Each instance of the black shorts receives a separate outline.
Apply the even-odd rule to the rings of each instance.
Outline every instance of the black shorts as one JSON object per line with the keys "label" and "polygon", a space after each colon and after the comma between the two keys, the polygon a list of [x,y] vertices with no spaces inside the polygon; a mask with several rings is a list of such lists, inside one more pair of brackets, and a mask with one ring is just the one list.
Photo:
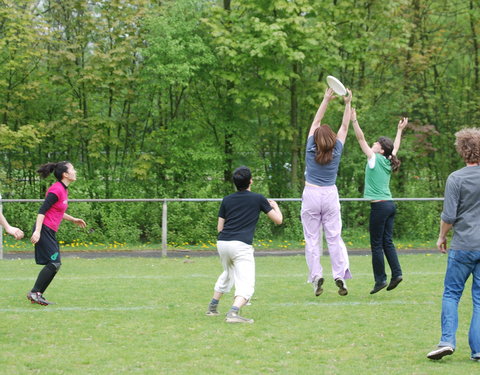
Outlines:
{"label": "black shorts", "polygon": [[61,263],[59,245],[56,239],[56,232],[50,228],[44,225],[42,225],[41,233],[39,241],[35,245],[35,258],[36,264],[45,265],[52,262]]}

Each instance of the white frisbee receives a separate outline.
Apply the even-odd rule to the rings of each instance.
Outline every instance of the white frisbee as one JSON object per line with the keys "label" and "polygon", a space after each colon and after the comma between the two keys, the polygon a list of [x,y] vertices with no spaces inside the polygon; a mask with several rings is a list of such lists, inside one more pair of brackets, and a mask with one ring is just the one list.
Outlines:
{"label": "white frisbee", "polygon": [[340,81],[336,78],[332,76],[327,76],[326,80],[329,87],[333,89],[336,94],[344,96],[348,93],[347,92],[345,86],[343,85],[341,81]]}

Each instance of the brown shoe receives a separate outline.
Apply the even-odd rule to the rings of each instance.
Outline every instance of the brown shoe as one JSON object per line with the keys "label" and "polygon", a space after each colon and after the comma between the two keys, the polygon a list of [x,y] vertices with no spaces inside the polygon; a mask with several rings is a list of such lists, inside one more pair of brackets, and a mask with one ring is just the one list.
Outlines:
{"label": "brown shoe", "polygon": [[399,276],[391,280],[386,290],[389,291],[395,289],[398,285],[403,280],[402,276]]}
{"label": "brown shoe", "polygon": [[370,294],[374,294],[386,287],[387,287],[387,283],[386,282],[383,284],[375,284],[373,289],[370,292]]}

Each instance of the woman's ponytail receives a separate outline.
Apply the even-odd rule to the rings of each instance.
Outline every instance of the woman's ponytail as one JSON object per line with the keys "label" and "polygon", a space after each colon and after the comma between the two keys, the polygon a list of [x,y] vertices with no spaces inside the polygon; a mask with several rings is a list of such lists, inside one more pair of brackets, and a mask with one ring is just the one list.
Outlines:
{"label": "woman's ponytail", "polygon": [[57,163],[48,163],[41,165],[37,170],[41,178],[45,178],[49,176],[54,170]]}
{"label": "woman's ponytail", "polygon": [[394,149],[394,145],[393,141],[389,138],[385,137],[379,137],[378,141],[383,151],[383,156],[390,160],[392,172],[397,172],[401,164],[400,160],[394,155],[392,154]]}
{"label": "woman's ponytail", "polygon": [[394,154],[390,155],[389,159],[391,163],[391,167],[393,172],[397,172],[398,171],[401,164],[401,162]]}
{"label": "woman's ponytail", "polygon": [[63,173],[67,172],[68,168],[68,164],[71,164],[67,161],[61,161],[63,162],[53,163],[52,162],[41,165],[37,170],[41,178],[45,178],[47,177],[52,173],[53,173],[57,180],[61,181],[63,177]]}

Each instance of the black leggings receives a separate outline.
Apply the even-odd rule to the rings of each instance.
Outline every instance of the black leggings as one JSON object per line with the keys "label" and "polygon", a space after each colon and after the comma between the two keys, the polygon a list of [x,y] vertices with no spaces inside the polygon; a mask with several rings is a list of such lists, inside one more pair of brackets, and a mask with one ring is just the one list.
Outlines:
{"label": "black leggings", "polygon": [[56,275],[60,267],[61,263],[56,263],[50,262],[43,267],[38,276],[34,286],[31,292],[38,292],[43,293],[47,288],[53,279]]}
{"label": "black leggings", "polygon": [[384,255],[390,267],[392,279],[403,275],[393,240],[393,228],[396,209],[395,205],[393,201],[382,201],[371,203],[370,222],[370,240],[372,255],[372,262],[375,284],[380,285],[386,283],[387,277],[385,272],[385,268]]}

